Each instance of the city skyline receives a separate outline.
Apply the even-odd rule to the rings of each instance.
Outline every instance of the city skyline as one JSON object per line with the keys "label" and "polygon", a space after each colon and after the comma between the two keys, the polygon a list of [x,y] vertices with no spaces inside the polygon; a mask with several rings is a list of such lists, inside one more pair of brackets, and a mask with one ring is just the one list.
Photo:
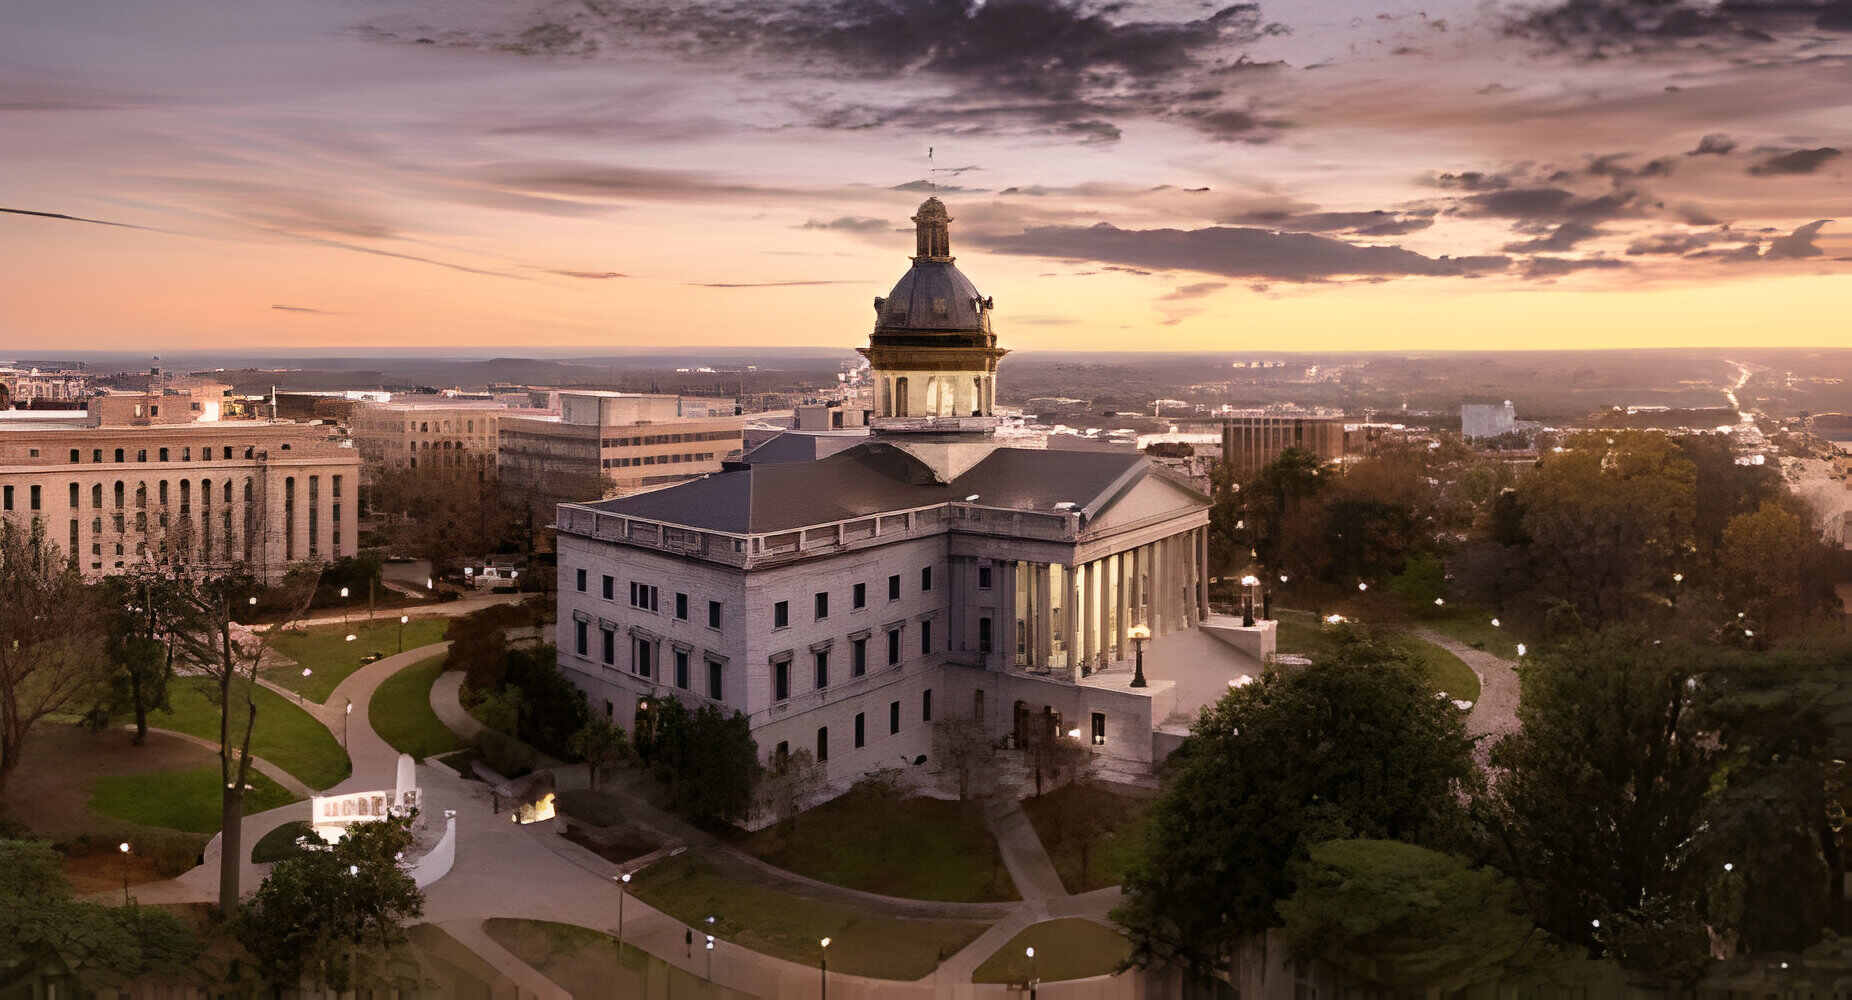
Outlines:
{"label": "city skyline", "polygon": [[981,273],[1016,350],[1207,350],[1274,345],[1308,351],[1830,345],[1838,334],[1780,318],[1832,308],[1844,295],[1852,245],[1841,229],[1852,20],[1839,8],[1721,11],[1695,5],[1384,4],[1362,17],[1335,3],[1224,7],[1158,2],[1110,7],[1042,0],[991,3],[696,5],[435,4],[384,0],[331,7],[262,3],[229,20],[205,3],[140,13],[31,2],[2,15],[0,138],[12,152],[0,239],[9,259],[1,337],[19,351],[243,348],[256,342],[306,349],[521,345],[588,351],[680,344],[848,347],[860,341],[901,257],[896,235],[925,191],[951,208],[954,253]]}

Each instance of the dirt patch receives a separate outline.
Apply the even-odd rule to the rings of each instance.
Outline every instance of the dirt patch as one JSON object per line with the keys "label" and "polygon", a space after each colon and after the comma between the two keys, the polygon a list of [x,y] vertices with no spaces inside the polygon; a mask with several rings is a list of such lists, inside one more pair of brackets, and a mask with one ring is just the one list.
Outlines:
{"label": "dirt patch", "polygon": [[74,893],[80,896],[120,888],[124,883],[125,874],[130,885],[161,880],[168,877],[160,871],[154,858],[141,854],[122,855],[119,850],[99,848],[86,854],[66,855],[62,868]]}
{"label": "dirt patch", "polygon": [[195,768],[216,762],[217,753],[171,736],[151,732],[142,746],[133,745],[131,730],[112,728],[94,733],[77,725],[41,725],[29,737],[18,769],[10,778],[1,804],[8,815],[36,833],[56,840],[122,825],[118,821],[96,816],[88,808],[92,782],[100,776]]}

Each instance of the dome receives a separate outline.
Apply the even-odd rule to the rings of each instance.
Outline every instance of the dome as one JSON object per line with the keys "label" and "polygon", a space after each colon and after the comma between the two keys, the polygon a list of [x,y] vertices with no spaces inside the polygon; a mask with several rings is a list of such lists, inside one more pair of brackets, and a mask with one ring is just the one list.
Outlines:
{"label": "dome", "polygon": [[985,302],[973,283],[948,260],[917,260],[877,307],[876,331],[986,332],[988,328]]}

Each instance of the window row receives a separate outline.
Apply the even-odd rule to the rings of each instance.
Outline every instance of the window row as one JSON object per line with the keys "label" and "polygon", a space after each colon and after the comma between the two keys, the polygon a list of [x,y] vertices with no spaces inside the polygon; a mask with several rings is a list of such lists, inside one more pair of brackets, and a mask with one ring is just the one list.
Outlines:
{"label": "window row", "polygon": [[[170,462],[173,449],[159,446],[155,451],[157,462]],[[214,461],[214,448],[210,446],[200,446],[198,461]],[[90,461],[94,464],[105,463],[105,449],[92,448]],[[178,449],[181,461],[194,461],[193,447],[184,446]],[[116,447],[113,451],[113,462],[118,463],[127,462],[127,449]],[[220,449],[219,460],[232,460],[234,456],[234,447],[225,446]],[[72,447],[69,451],[69,463],[80,464],[82,449]],[[149,449],[136,449],[134,462],[149,462]],[[242,458],[249,459],[254,458],[256,445],[247,445],[242,450]],[[280,450],[290,450],[290,443],[280,443]]]}
{"label": "window row", "polygon": [[[656,679],[661,654],[662,640],[630,635],[629,642],[628,668],[633,675],[648,680]],[[671,682],[678,690],[692,690],[692,667],[694,649],[672,646],[670,652],[672,677],[662,677],[664,683]],[[705,696],[716,701],[724,701],[724,659],[712,654],[703,654]],[[614,669],[617,665],[617,629],[599,625],[599,662]],[[591,658],[590,645],[591,622],[575,620],[575,651],[579,657]]]}
{"label": "window row", "polygon": [[[813,690],[824,690],[831,684],[834,640],[827,640],[810,648],[810,661]],[[792,665],[796,654],[781,654],[772,661],[773,699],[776,703],[788,700],[792,691]],[[867,671],[869,634],[859,634],[848,639],[848,667],[850,678],[863,677]],[[891,668],[901,665],[904,625],[895,625],[884,630],[885,664]],[[933,621],[929,619],[919,622],[919,649],[921,656],[933,653]]]}
{"label": "window row", "polygon": [[[660,593],[656,586],[629,580],[628,604],[633,608],[654,613],[660,613]],[[671,610],[676,621],[689,621],[691,599],[687,593],[676,592]],[[707,627],[715,629],[722,628],[722,602],[710,600],[707,604]],[[615,577],[605,573],[601,578],[601,597],[605,600],[615,601]],[[575,573],[575,590],[581,593],[588,592],[589,574],[586,568],[576,568]]]}
{"label": "window row", "polygon": [[726,431],[694,432],[673,434],[663,434],[609,438],[601,438],[601,445],[606,448],[694,442],[701,441],[738,440],[743,436],[740,430]]}
{"label": "window row", "polygon": [[676,464],[691,462],[712,462],[716,454],[710,451],[699,453],[682,453],[667,455],[656,455],[631,458],[606,458],[601,461],[602,468],[625,468],[637,466]]}
{"label": "window row", "polygon": [[[818,591],[813,594],[813,620],[818,621],[826,620],[830,613],[831,596],[829,591]],[[778,629],[790,627],[790,601],[777,601],[773,607],[773,628]],[[851,611],[867,608],[867,583],[855,583],[851,589]],[[901,599],[901,574],[892,574],[887,579],[887,599],[891,602]],[[933,584],[933,567],[922,567],[920,588],[922,592],[931,592]]]}
{"label": "window row", "polygon": [[[823,726],[817,728],[814,756],[817,763],[825,763],[829,760],[830,740],[829,727]],[[854,750],[865,748],[867,741],[865,713],[859,712],[854,715],[852,741]],[[902,703],[898,700],[889,702],[888,709],[889,736],[898,735],[901,730]],[[921,697],[921,721],[928,724],[932,722],[932,689],[925,689]],[[781,762],[790,755],[789,741],[780,741],[774,749],[775,761]]]}

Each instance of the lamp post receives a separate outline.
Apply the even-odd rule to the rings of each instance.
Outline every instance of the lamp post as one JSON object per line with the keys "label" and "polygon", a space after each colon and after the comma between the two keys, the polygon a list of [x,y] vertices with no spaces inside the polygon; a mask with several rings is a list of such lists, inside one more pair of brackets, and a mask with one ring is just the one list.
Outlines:
{"label": "lamp post", "polygon": [[1031,1000],[1035,1000],[1038,983],[1037,981],[1035,959],[1036,954],[1034,946],[1027,946],[1025,950],[1025,954],[1029,961],[1030,969],[1028,984],[1029,993]]}
{"label": "lamp post", "polygon": [[353,709],[353,704],[351,698],[347,698],[344,710],[343,721],[342,746],[345,750],[348,742],[348,721],[351,716]]}
{"label": "lamp post", "polygon": [[1143,624],[1137,624],[1128,629],[1127,635],[1134,642],[1135,650],[1135,674],[1129,687],[1142,688],[1148,686],[1143,670],[1144,642],[1150,638],[1151,634],[1150,628]]}
{"label": "lamp post", "polygon": [[1679,595],[1684,575],[1681,571],[1672,573],[1672,580],[1674,587],[1672,591],[1670,600],[1672,608],[1676,610]]}
{"label": "lamp post", "polygon": [[624,935],[624,905],[627,887],[632,877],[628,871],[615,876],[620,892],[618,935],[618,945],[619,959],[621,964]]}
{"label": "lamp post", "polygon": [[[309,678],[312,674],[312,668],[304,667],[301,672],[301,677],[305,679]],[[298,693],[299,704],[306,704],[305,694],[299,690]]]}
{"label": "lamp post", "polygon": [[1244,589],[1243,600],[1243,615],[1242,628],[1252,628],[1255,624],[1255,619],[1253,614],[1254,596],[1255,591],[1259,586],[1259,579],[1251,574],[1242,576],[1240,583]]}
{"label": "lamp post", "polygon": [[348,587],[343,586],[339,591],[339,595],[343,601],[343,623],[345,628],[349,620],[349,607],[348,600],[350,592]]}
{"label": "lamp post", "polygon": [[825,936],[820,941],[820,1000],[827,1000],[827,950],[831,943],[831,938]]}
{"label": "lamp post", "polygon": [[403,634],[404,626],[409,622],[409,616],[402,614],[399,618],[398,643],[398,652],[402,653],[404,651],[403,644]]}
{"label": "lamp post", "polygon": [[130,905],[129,888],[129,868],[128,857],[131,852],[131,844],[125,841],[119,844],[119,851],[122,856],[122,872],[124,899],[124,906]]}
{"label": "lamp post", "polygon": [[708,982],[712,983],[712,973],[713,955],[715,947],[715,940],[714,935],[706,935],[705,946],[707,954],[707,965],[706,978]]}

